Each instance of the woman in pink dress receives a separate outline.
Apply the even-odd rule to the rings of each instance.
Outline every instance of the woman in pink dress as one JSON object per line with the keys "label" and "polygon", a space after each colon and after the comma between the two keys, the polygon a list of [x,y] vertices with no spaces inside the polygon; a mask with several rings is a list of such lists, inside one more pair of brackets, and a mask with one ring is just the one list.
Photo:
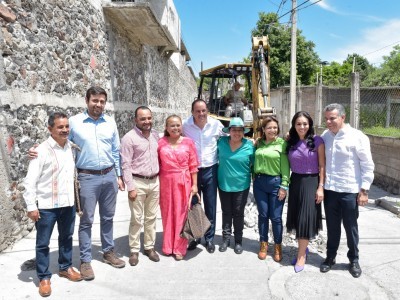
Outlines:
{"label": "woman in pink dress", "polygon": [[159,140],[158,145],[158,151],[160,166],[160,171],[159,175],[160,183],[160,205],[163,227],[163,241],[162,250],[165,255],[169,255],[174,254],[176,260],[182,260],[185,255],[187,250],[188,240],[180,237],[180,234],[187,216],[188,206],[188,201],[191,193],[193,194],[197,193],[197,182],[198,162],[195,145],[192,140],[181,135],[182,129],[182,122],[180,117],[176,115],[172,115],[167,118],[164,133],[164,137]]}

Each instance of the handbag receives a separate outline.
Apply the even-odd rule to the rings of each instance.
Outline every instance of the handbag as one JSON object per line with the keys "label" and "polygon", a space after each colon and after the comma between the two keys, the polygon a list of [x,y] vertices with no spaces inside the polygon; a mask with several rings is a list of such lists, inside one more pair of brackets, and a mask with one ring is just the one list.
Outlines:
{"label": "handbag", "polygon": [[199,199],[198,203],[197,203],[192,206],[191,205],[193,194],[191,193],[188,206],[189,208],[186,220],[180,235],[181,237],[189,240],[194,239],[198,239],[204,236],[205,232],[212,226],[206,215],[201,205],[201,199],[198,193],[194,195],[196,195]]}

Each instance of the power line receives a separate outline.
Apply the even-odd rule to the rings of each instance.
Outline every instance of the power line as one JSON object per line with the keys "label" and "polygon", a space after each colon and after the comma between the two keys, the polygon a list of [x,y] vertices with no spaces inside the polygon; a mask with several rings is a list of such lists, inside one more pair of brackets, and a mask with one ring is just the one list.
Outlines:
{"label": "power line", "polygon": [[319,0],[319,1],[314,2],[308,5],[307,6],[300,9],[298,10],[302,10],[316,4],[317,3],[323,0]]}
{"label": "power line", "polygon": [[[288,11],[284,14],[278,17],[278,20],[283,17],[290,13],[292,13],[293,10],[299,10],[298,8],[305,4],[306,3],[310,1],[311,0],[307,0],[303,2],[297,6],[295,8]],[[310,6],[314,5],[319,2],[323,0],[317,0],[319,1],[314,2],[303,8],[301,9],[304,9]]]}
{"label": "power line", "polygon": [[278,6],[278,4],[271,0],[268,1],[275,6]]}
{"label": "power line", "polygon": [[276,13],[278,16],[280,9],[281,11],[281,7],[282,9],[285,4],[287,0],[281,0],[281,2]]}
{"label": "power line", "polygon": [[400,41],[396,41],[398,42],[395,42],[391,44],[385,46],[376,50],[370,52],[363,55],[361,56],[366,56],[370,54],[372,54],[376,52],[380,51],[391,46],[396,45],[400,43]]}

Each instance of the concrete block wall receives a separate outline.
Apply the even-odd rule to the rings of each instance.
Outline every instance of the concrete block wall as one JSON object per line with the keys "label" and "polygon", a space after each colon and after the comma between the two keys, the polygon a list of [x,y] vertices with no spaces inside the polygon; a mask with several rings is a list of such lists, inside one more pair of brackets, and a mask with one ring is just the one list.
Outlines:
{"label": "concrete block wall", "polygon": [[393,138],[387,137],[382,137],[371,135],[367,135],[370,139],[372,156],[375,164],[375,176],[374,183],[380,186],[387,191],[394,194],[400,194],[400,157],[399,153],[400,149],[400,139]]}
{"label": "concrete block wall", "polygon": [[43,141],[48,135],[46,124],[49,113],[56,110],[64,111],[69,116],[74,115],[84,110],[86,106],[84,96],[86,89],[92,85],[102,86],[108,93],[106,112],[116,119],[121,137],[133,127],[133,110],[140,105],[148,105],[153,110],[156,129],[163,130],[165,116],[176,113],[186,118],[190,113],[190,104],[196,94],[196,82],[185,63],[178,59],[181,63],[176,64],[153,47],[141,45],[136,41],[127,38],[105,20],[101,6],[101,1],[95,0],[86,1],[70,0],[61,1],[49,0],[6,0],[0,3],[0,185],[4,188],[0,189],[0,251],[12,245],[14,241],[24,236],[34,227],[26,216],[25,205],[22,196],[23,190],[22,181],[26,174],[28,163],[26,152],[33,144]]}

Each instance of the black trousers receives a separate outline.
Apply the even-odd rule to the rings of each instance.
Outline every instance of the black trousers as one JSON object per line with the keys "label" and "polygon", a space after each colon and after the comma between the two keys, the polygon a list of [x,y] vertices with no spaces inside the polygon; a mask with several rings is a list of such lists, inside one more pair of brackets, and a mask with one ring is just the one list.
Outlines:
{"label": "black trousers", "polygon": [[359,241],[358,226],[357,220],[359,215],[357,200],[357,193],[346,193],[336,192],[328,190],[324,190],[325,197],[324,201],[327,229],[327,257],[335,258],[340,243],[341,231],[341,225],[342,221],[346,233],[348,250],[347,256],[350,262],[358,262],[359,256],[359,252],[358,245]]}
{"label": "black trousers", "polygon": [[244,211],[248,196],[249,192],[249,187],[246,190],[238,192],[226,192],[219,189],[219,195],[221,203],[222,213],[222,230],[223,238],[230,238],[232,231],[232,223],[233,223],[235,242],[242,242],[243,231],[244,225]]}

